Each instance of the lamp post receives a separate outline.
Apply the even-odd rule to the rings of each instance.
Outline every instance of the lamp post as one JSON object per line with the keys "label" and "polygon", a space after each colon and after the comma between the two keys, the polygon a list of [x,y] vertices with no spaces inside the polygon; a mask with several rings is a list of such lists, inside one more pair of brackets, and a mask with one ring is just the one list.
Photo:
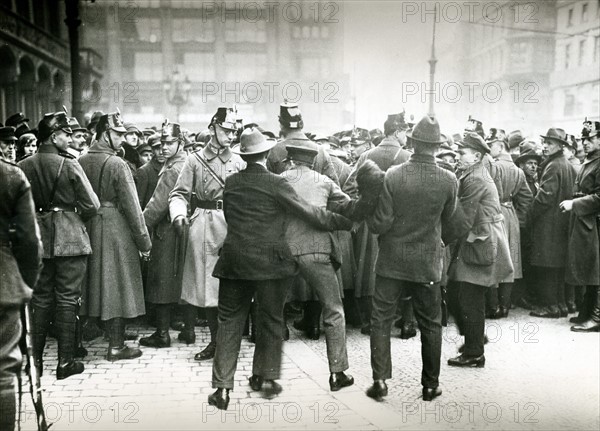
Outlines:
{"label": "lamp post", "polygon": [[431,57],[429,61],[430,69],[430,83],[429,106],[429,115],[433,116],[434,114],[435,84],[435,73],[437,61],[435,54],[436,31],[437,11],[437,3],[434,7],[433,35],[432,45],[431,50]]}
{"label": "lamp post", "polygon": [[175,106],[176,110],[176,120],[178,124],[180,121],[180,111],[182,106],[188,103],[191,89],[191,83],[187,76],[183,76],[176,67],[169,79],[163,82],[163,87],[169,104]]}

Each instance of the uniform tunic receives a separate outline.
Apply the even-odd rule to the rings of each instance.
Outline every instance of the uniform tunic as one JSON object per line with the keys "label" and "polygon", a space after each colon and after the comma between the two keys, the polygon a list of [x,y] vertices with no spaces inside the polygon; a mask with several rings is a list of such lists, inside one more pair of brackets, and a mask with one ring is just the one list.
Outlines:
{"label": "uniform tunic", "polygon": [[[222,209],[207,209],[197,208],[191,216],[189,234],[183,267],[181,299],[190,304],[200,307],[216,307],[218,303],[218,294],[219,280],[211,275],[218,259],[218,253],[221,248],[227,232],[227,226]],[[239,171],[245,167],[245,162],[239,157],[227,149],[216,155],[209,143],[206,147],[195,152],[186,159],[178,180],[169,198],[169,208],[172,221],[179,216],[187,216],[191,196],[194,192],[199,201],[215,201],[223,199],[223,189],[219,183],[202,164],[197,158],[201,157],[222,180]]]}
{"label": "uniform tunic", "polygon": [[566,282],[571,285],[596,286],[600,285],[600,240],[599,236],[600,214],[600,150],[593,154],[589,154],[582,165],[575,181],[573,205],[569,228],[568,258],[566,272]]}
{"label": "uniform tunic", "polygon": [[181,295],[181,275],[183,271],[183,256],[181,250],[185,244],[185,237],[179,238],[171,223],[171,219],[169,215],[169,195],[176,183],[186,158],[186,154],[183,150],[166,161],[158,177],[158,183],[154,192],[143,213],[146,225],[149,229],[153,230],[153,247],[149,264],[146,295],[146,300],[151,303],[166,304],[179,302]]}
{"label": "uniform tunic", "polygon": [[87,154],[80,158],[80,162],[100,200],[101,207],[96,216],[87,223],[93,251],[89,260],[87,280],[84,284],[82,303],[82,314],[107,320],[120,317],[125,318],[132,318],[145,313],[139,251],[148,251],[151,247],[151,241],[143,218],[130,167],[103,141],[96,141]]}

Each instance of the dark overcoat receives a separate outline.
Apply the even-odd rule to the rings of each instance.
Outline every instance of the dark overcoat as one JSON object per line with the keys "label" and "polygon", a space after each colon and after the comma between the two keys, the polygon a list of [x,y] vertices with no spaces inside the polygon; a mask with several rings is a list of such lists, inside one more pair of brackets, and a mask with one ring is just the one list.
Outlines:
{"label": "dark overcoat", "polygon": [[140,204],[142,210],[144,210],[155,190],[158,182],[158,177],[163,165],[164,164],[159,162],[153,157],[151,161],[139,168],[136,172],[134,178]]}

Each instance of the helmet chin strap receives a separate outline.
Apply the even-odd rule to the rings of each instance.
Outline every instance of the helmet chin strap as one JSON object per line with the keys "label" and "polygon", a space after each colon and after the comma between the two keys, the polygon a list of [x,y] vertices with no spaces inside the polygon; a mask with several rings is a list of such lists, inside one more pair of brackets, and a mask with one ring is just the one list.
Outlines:
{"label": "helmet chin strap", "polygon": [[111,148],[116,152],[117,150],[114,145],[110,134],[109,130],[106,131],[108,137],[108,141]]}

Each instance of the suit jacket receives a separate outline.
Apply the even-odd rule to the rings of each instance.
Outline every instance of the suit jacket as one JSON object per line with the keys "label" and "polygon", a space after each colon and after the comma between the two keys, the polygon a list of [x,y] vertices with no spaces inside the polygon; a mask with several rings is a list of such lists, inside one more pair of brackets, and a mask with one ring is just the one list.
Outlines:
{"label": "suit jacket", "polygon": [[458,181],[453,173],[437,166],[433,156],[413,154],[407,162],[391,168],[386,172],[383,189],[375,212],[369,221],[369,228],[374,233],[379,234],[379,253],[376,265],[376,273],[384,277],[429,284],[438,283],[442,278],[444,251],[442,240],[442,228],[450,222],[457,205]]}
{"label": "suit jacket", "polygon": [[328,230],[349,229],[352,223],[342,216],[311,205],[296,193],[285,177],[269,172],[263,165],[251,163],[243,170],[230,176],[226,180],[223,198],[225,218],[227,222],[227,234],[216,265],[212,275],[218,278],[256,280],[282,279],[295,275],[297,267],[285,237],[286,224],[290,216],[299,217],[310,223],[316,228]]}
{"label": "suit jacket", "polygon": [[[36,209],[47,209],[50,204],[54,207],[77,208],[77,213],[70,211],[66,212],[38,213],[38,221],[40,225],[42,240],[44,247],[44,258],[52,258],[58,256],[74,256],[87,255],[91,253],[90,239],[86,230],[84,223],[95,215],[99,208],[99,201],[85,173],[79,163],[69,153],[60,153],[54,145],[48,144],[42,144],[36,154],[23,160],[19,165],[25,173],[31,185],[33,197]],[[49,202],[60,165],[64,159],[63,169],[58,179],[53,202]]]}
{"label": "suit jacket", "polygon": [[39,227],[37,223],[30,185],[23,171],[15,165],[0,158],[0,211],[0,305],[20,305],[31,297],[32,292],[31,288],[35,286],[41,270],[42,254],[42,246]]}
{"label": "suit jacket", "polygon": [[279,142],[270,151],[267,160],[267,167],[272,173],[280,174],[286,170],[286,165],[285,160],[287,157],[286,145],[291,145],[302,146],[313,149],[317,149],[318,153],[315,159],[314,170],[330,178],[339,185],[339,178],[328,153],[323,148],[306,137],[304,133],[300,131],[296,131],[290,133],[286,138]]}
{"label": "suit jacket", "polygon": [[158,177],[163,165],[154,158],[152,158],[150,162],[144,165],[137,170],[134,176],[137,191],[140,204],[142,210],[145,208],[153,194],[158,182]]}
{"label": "suit jacket", "polygon": [[567,246],[569,235],[569,214],[561,211],[559,204],[564,200],[572,199],[576,175],[575,169],[568,161],[562,151],[549,156],[540,167],[542,171],[539,182],[539,189],[535,197],[529,213],[532,230],[532,245],[531,264],[536,266],[547,267],[564,268],[566,264],[567,252]]}

